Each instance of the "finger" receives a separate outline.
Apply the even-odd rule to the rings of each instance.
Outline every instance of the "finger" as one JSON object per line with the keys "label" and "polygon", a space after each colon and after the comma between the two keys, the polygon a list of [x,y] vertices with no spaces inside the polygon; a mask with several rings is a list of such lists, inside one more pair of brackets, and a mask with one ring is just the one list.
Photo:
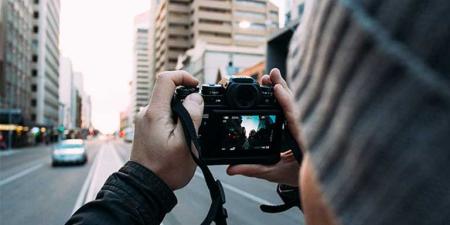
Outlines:
{"label": "finger", "polygon": [[270,79],[273,85],[280,84],[284,88],[290,93],[290,88],[289,90],[288,86],[286,82],[283,78],[279,69],[277,68],[275,68],[271,70],[270,75]]}
{"label": "finger", "polygon": [[281,153],[280,155],[281,161],[289,162],[296,161],[295,157],[291,150],[289,150],[289,151]]}
{"label": "finger", "polygon": [[154,111],[155,114],[164,115],[169,115],[171,111],[170,104],[176,87],[181,85],[186,86],[194,86],[198,85],[199,81],[195,79],[192,75],[184,71],[168,71],[160,74],[157,77],[155,85],[150,102],[149,107],[150,110]]}
{"label": "finger", "polygon": [[269,170],[268,166],[260,165],[251,165],[242,164],[238,165],[233,165],[228,167],[227,170],[227,174],[230,175],[242,175],[251,177],[255,177],[264,179],[267,178],[263,175]]}
{"label": "finger", "polygon": [[[203,113],[204,106],[204,102],[202,96],[197,93],[193,93],[193,94],[188,95],[183,102],[183,106],[185,107],[189,114],[191,118],[197,133],[201,124]],[[170,136],[172,139],[173,143],[178,143],[182,145],[186,145],[183,126],[181,122],[179,120],[178,122],[175,126],[174,133],[173,131],[174,136]],[[198,158],[198,152],[194,150],[196,148],[194,147],[193,146],[194,153]]]}
{"label": "finger", "polygon": [[[186,109],[189,113],[191,117],[197,132],[201,124],[203,113],[204,106],[204,102],[202,96],[197,93],[196,93],[188,95],[183,102],[183,104]],[[179,124],[178,122],[177,126],[181,126],[180,122]]]}
{"label": "finger", "polygon": [[261,84],[264,85],[272,85],[272,83],[270,79],[270,76],[268,75],[264,75],[261,79]]}
{"label": "finger", "polygon": [[276,84],[274,87],[274,94],[285,115],[286,119],[296,119],[292,117],[295,117],[294,106],[292,95],[284,88],[283,88],[281,84]]}
{"label": "finger", "polygon": [[297,142],[299,142],[300,133],[299,126],[296,115],[298,115],[297,114],[294,107],[295,105],[293,100],[293,96],[291,94],[287,89],[283,88],[281,84],[276,84],[274,87],[274,94],[279,104],[282,109],[286,119],[288,128],[291,133],[296,139]]}

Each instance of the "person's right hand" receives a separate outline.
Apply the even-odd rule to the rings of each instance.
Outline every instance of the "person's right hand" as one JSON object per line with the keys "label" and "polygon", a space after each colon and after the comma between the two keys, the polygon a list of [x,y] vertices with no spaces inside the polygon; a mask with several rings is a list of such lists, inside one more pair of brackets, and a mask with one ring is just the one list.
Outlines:
{"label": "person's right hand", "polygon": [[[168,71],[160,74],[157,78],[149,106],[143,109],[138,115],[135,122],[135,135],[130,159],[146,167],[151,170],[158,176],[173,190],[184,187],[192,178],[194,174],[196,166],[191,156],[186,143],[181,123],[172,119],[171,101],[176,87],[181,85],[186,86],[196,86],[200,82],[185,71]],[[186,97],[182,103],[192,118],[195,127],[197,131],[200,125],[202,118],[204,104],[203,99],[199,94],[195,93]]]}
{"label": "person's right hand", "polygon": [[[288,150],[288,152],[281,153],[281,159],[277,164],[271,165],[232,165],[227,168],[227,173],[230,175],[242,175],[264,179],[272,182],[284,184],[292,186],[298,186],[299,172],[299,164],[295,159],[292,152]],[[288,128],[294,138],[296,138],[296,142],[301,145],[300,131],[299,124],[297,121],[297,113],[294,106],[293,100],[293,96],[291,92],[278,69],[273,69],[270,73],[270,75],[264,75],[262,79],[262,84],[267,85],[274,85],[274,94],[284,113],[287,123]]]}

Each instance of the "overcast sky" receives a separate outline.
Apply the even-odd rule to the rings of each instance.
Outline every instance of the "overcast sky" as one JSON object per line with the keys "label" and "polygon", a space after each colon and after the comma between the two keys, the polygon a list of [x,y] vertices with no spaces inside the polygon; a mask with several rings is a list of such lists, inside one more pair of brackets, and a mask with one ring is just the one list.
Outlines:
{"label": "overcast sky", "polygon": [[[75,70],[84,74],[84,89],[92,98],[92,114],[93,125],[103,132],[110,133],[116,131],[119,126],[119,113],[127,107],[130,98],[128,83],[131,79],[132,75],[133,20],[134,16],[148,9],[150,5],[149,0],[61,0],[61,30],[60,43],[61,53],[72,60]],[[284,0],[274,0],[273,2],[280,7],[280,15],[284,15]]]}

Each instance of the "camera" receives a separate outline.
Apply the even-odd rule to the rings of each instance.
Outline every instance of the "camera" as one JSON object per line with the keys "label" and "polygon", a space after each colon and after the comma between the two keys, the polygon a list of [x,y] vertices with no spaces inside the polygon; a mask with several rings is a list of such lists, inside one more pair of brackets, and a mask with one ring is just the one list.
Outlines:
{"label": "camera", "polygon": [[175,97],[182,100],[192,93],[200,93],[204,100],[204,111],[201,125],[198,132],[200,147],[199,157],[208,165],[232,164],[274,164],[280,160],[280,151],[283,128],[285,121],[283,113],[274,95],[272,86],[259,85],[252,77],[246,77],[232,76],[228,82],[224,84],[210,84],[202,85],[201,89],[197,87],[178,87],[175,92]]}

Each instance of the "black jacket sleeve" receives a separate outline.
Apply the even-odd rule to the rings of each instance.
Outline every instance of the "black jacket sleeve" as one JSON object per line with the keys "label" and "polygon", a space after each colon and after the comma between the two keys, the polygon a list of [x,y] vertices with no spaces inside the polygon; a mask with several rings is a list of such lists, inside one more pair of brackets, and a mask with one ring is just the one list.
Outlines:
{"label": "black jacket sleeve", "polygon": [[129,161],[117,172],[110,176],[96,197],[96,200],[89,202],[79,209],[69,220],[66,225],[98,225],[102,224],[113,225],[125,224],[130,225],[159,225],[162,221],[165,215],[176,205],[177,201],[175,195],[165,183],[151,171],[136,162]]}

